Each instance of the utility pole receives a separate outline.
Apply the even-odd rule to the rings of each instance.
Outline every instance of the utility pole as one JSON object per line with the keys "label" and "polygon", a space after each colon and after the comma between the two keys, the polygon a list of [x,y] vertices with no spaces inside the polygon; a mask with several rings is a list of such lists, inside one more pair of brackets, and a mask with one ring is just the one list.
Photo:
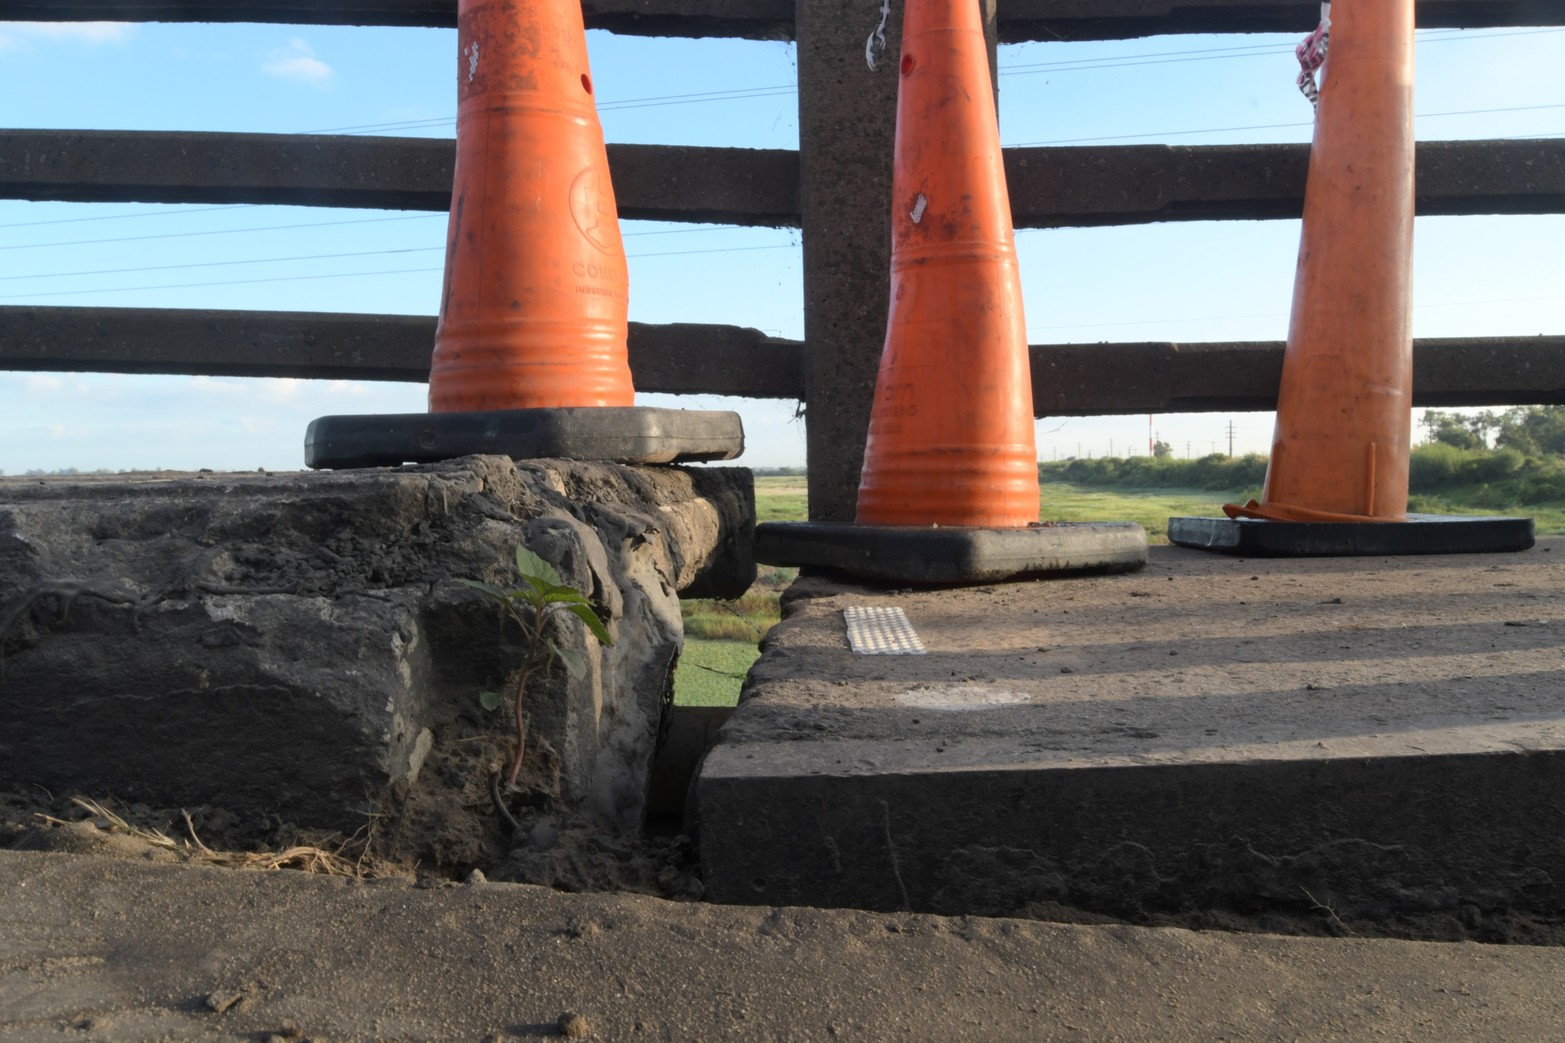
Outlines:
{"label": "utility pole", "polygon": [[1231,458],[1234,454],[1234,447],[1235,425],[1233,421],[1230,421],[1227,426],[1228,442],[1228,456]]}
{"label": "utility pole", "polygon": [[1114,441],[1111,437],[1109,440],[1109,456],[1112,457],[1114,456]]}

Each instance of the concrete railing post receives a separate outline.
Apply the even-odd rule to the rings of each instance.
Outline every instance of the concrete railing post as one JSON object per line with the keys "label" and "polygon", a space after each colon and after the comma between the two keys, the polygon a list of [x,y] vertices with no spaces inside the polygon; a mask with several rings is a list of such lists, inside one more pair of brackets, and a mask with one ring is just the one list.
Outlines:
{"label": "concrete railing post", "polygon": [[901,24],[900,4],[893,4],[887,27],[888,46],[876,72],[867,69],[863,41],[878,22],[879,10],[874,0],[800,0],[796,5],[804,287],[804,333],[809,346],[807,415],[808,488],[811,520],[851,521],[887,311],[890,250],[889,201],[897,87],[896,66]]}

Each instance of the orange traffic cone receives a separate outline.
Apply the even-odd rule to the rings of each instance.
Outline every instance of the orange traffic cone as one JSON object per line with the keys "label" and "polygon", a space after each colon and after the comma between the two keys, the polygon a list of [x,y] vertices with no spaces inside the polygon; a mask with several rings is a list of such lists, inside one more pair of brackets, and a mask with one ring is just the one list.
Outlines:
{"label": "orange traffic cone", "polygon": [[1308,173],[1300,251],[1271,457],[1261,504],[1224,507],[1229,516],[1298,521],[1388,521],[1406,518],[1412,405],[1411,260],[1414,213],[1414,140],[1412,120],[1414,0],[1352,0],[1335,4]]}
{"label": "orange traffic cone", "polygon": [[459,0],[458,142],[444,287],[430,377],[428,414],[336,416],[315,419],[306,433],[305,461],[311,468],[347,468],[430,462],[473,454],[647,463],[732,459],[743,452],[743,426],[736,412],[635,408],[627,347],[628,279],[616,205],[588,64],[581,8],[577,0]]}
{"label": "orange traffic cone", "polygon": [[634,398],[626,348],[629,281],[604,141],[595,106],[580,5],[572,0],[459,0],[458,143],[443,295],[430,378],[429,408],[433,412],[576,406],[629,406]]}
{"label": "orange traffic cone", "polygon": [[[1328,21],[1298,49],[1305,68],[1299,84],[1318,106],[1305,198],[1303,227],[1272,450],[1261,502],[1224,506],[1226,518],[1170,518],[1167,536],[1175,544],[1243,555],[1346,555],[1518,551],[1534,544],[1531,518],[1407,516],[1412,401],[1411,254],[1414,213],[1414,143],[1412,116],[1414,0],[1348,0],[1329,6]],[[1329,26],[1330,41],[1318,95],[1312,80]]]}
{"label": "orange traffic cone", "polygon": [[1029,366],[1019,275],[985,40],[977,4],[970,0],[907,0],[903,29],[893,176],[891,287],[888,326],[870,418],[855,523],[765,523],[756,528],[755,557],[760,562],[831,568],[897,584],[987,582],[1020,575],[1136,569],[1147,562],[1147,534],[1133,522],[1039,526],[1039,496]]}
{"label": "orange traffic cone", "polygon": [[1018,527],[1039,521],[1039,500],[1029,366],[1020,280],[984,36],[978,6],[970,0],[908,0],[904,21],[894,158],[891,281],[888,328],[873,401],[857,505],[857,521],[868,524]]}

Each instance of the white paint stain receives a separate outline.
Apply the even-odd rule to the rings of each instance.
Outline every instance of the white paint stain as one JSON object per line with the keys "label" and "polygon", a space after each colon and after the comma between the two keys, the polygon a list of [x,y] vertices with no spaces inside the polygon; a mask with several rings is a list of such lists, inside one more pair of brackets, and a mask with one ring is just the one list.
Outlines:
{"label": "white paint stain", "polygon": [[910,216],[912,220],[915,224],[920,223],[921,219],[927,208],[927,199],[922,193],[918,196]]}
{"label": "white paint stain", "polygon": [[468,58],[468,82],[471,83],[476,76],[479,62],[479,44],[475,41],[468,48],[464,48],[463,54]]}
{"label": "white paint stain", "polygon": [[959,712],[1014,705],[1026,704],[1032,701],[1032,696],[1026,693],[984,686],[967,685],[961,686],[927,687],[914,689],[896,694],[895,701],[902,705],[925,710]]}

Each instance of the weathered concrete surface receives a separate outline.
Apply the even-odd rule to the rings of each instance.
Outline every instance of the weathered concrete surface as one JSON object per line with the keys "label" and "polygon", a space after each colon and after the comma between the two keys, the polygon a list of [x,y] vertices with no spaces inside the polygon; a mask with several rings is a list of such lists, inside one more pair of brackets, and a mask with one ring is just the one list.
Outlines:
{"label": "weathered concrete surface", "polygon": [[[707,895],[720,900],[1002,914],[1060,904],[1138,919],[1194,910],[1330,910],[1349,924],[1437,914],[1473,922],[1508,911],[1555,917],[1565,909],[1565,539],[1547,538],[1515,555],[1249,561],[1160,546],[1139,574],[924,593],[888,592],[800,580],[697,784]],[[921,656],[856,656],[846,648],[841,609],[878,603],[902,606],[930,652]]]}
{"label": "weathered concrete surface", "polygon": [[564,579],[592,597],[616,642],[603,649],[578,622],[562,635],[589,663],[582,679],[557,669],[528,695],[534,783],[608,828],[625,829],[640,822],[648,768],[683,638],[676,592],[734,595],[750,584],[754,492],[746,470],[660,468],[471,457],[439,465],[323,474],[132,475],[0,480],[0,781],[171,804],[215,804],[243,813],[277,815],[303,826],[357,829],[371,809],[391,820],[415,813],[449,834],[446,852],[421,855],[463,861],[475,838],[458,836],[504,742],[505,723],[477,709],[478,692],[501,687],[520,659],[520,636],[492,604],[454,581],[460,577],[515,587],[513,548],[522,543],[556,565]]}
{"label": "weathered concrete surface", "polygon": [[269,1039],[292,1021],[300,1038],[349,1041],[559,1038],[564,1013],[579,1014],[594,1040],[937,1040],[941,1041],[1283,1039],[1549,1040],[1565,1037],[1564,952],[1557,948],[1266,936],[821,910],[702,906],[624,895],[568,895],[523,885],[486,884],[418,890],[397,881],[362,883],[288,873],[259,874],[62,855],[0,852],[0,1039],[78,1038],[117,1043],[155,1039]]}

